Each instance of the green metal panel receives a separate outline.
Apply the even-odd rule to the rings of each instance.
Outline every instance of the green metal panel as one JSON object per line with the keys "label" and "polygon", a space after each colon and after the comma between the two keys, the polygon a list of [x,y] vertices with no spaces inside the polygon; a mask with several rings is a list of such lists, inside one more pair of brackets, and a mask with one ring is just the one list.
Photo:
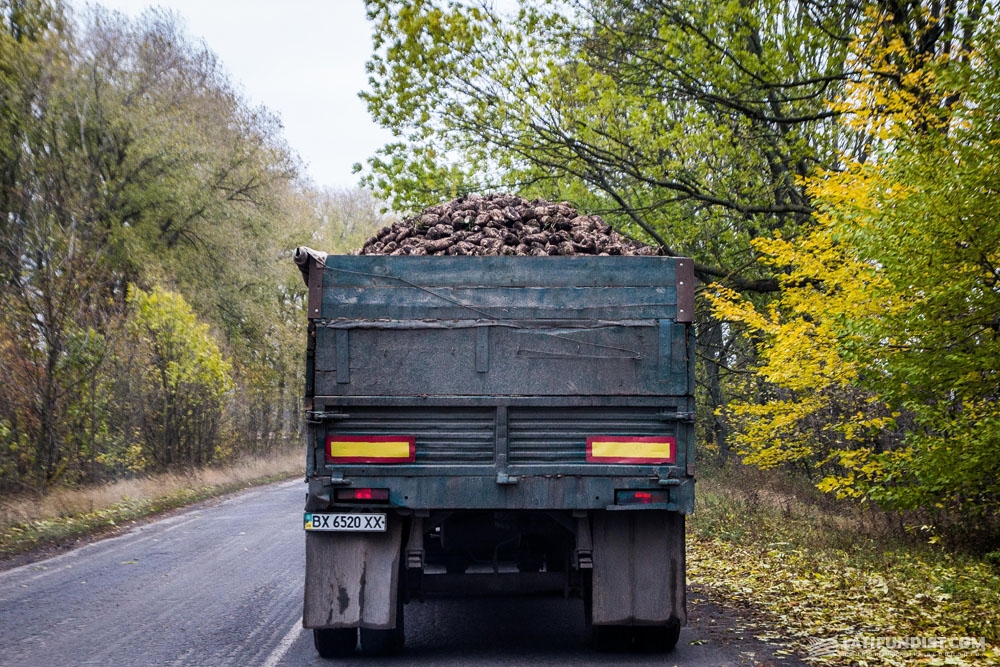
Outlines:
{"label": "green metal panel", "polygon": [[[669,488],[671,511],[690,512],[693,506],[693,479],[687,474],[693,448],[693,333],[690,321],[693,287],[689,261],[660,257],[581,257],[577,258],[329,256],[322,271],[309,272],[315,347],[310,360],[315,442],[321,445],[327,434],[413,436],[417,460],[406,464],[325,464],[322,448],[315,451],[316,473],[344,484],[390,486],[393,506],[415,509],[604,509],[613,503],[616,488]],[[660,465],[587,463],[586,437],[595,436],[668,436],[676,439],[676,462]]]}
{"label": "green metal panel", "polygon": [[680,346],[665,371],[658,364],[660,340],[654,320],[604,323],[573,328],[522,321],[516,326],[494,326],[474,322],[448,321],[448,327],[428,328],[422,321],[391,321],[392,328],[371,322],[371,328],[353,328],[348,330],[316,325],[315,395],[427,395],[431,396],[566,395],[682,395],[687,393],[683,326],[676,328],[679,339],[670,343],[671,348]]}
{"label": "green metal panel", "polygon": [[658,257],[585,257],[557,258],[513,257],[454,258],[446,257],[329,256],[322,276],[321,317],[331,319],[411,319],[418,318],[503,320],[525,318],[620,318],[675,317],[678,300],[674,259]]}
{"label": "green metal panel", "polygon": [[676,282],[676,262],[675,258],[632,256],[594,257],[451,257],[331,256],[326,257],[323,279],[323,290],[333,287],[474,287],[478,286],[495,287],[651,287],[674,286]]}

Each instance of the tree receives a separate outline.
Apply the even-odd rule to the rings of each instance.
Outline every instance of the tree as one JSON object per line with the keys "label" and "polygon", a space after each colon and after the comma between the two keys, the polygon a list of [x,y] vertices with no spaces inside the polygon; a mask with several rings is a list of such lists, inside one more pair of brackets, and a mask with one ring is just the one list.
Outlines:
{"label": "tree", "polygon": [[485,5],[369,1],[368,14],[375,23],[375,54],[369,64],[371,88],[364,96],[375,119],[401,137],[372,160],[369,180],[400,209],[419,207],[462,190],[507,187],[548,196],[569,197],[671,253],[683,253],[699,259],[698,273],[706,282],[726,277],[742,287],[769,290],[777,284],[746,269],[749,239],[801,223],[813,210],[797,180],[819,165],[835,166],[842,132],[825,103],[848,79],[844,69],[847,39],[857,15],[848,6],[829,9],[813,3],[608,2],[522,3],[517,15],[504,16]]}
{"label": "tree", "polygon": [[997,377],[1000,372],[1000,240],[994,202],[998,187],[997,150],[1000,140],[999,26],[972,4],[967,14],[948,17],[915,8],[907,21],[896,15],[874,15],[857,48],[860,61],[877,64],[840,103],[844,109],[863,102],[850,119],[881,139],[871,160],[848,162],[843,172],[820,174],[809,183],[810,192],[819,208],[815,228],[798,239],[757,243],[773,264],[790,268],[779,299],[766,312],[755,309],[730,291],[715,300],[720,313],[760,333],[760,377],[773,389],[768,401],[732,406],[737,415],[753,421],[741,445],[754,463],[769,465],[800,459],[819,464],[825,470],[819,488],[893,508],[929,510],[964,527],[997,535],[996,515],[1000,505],[1000,443],[997,439]]}
{"label": "tree", "polygon": [[[514,190],[551,199],[569,199],[588,212],[601,214],[620,231],[660,247],[665,254],[693,256],[698,278],[705,284],[719,282],[756,296],[759,303],[780,286],[774,269],[757,262],[752,241],[781,231],[793,236],[814,210],[800,179],[820,168],[836,168],[844,150],[864,151],[863,141],[836,121],[841,112],[826,105],[828,99],[839,96],[850,77],[846,62],[850,37],[861,16],[854,3],[800,2],[708,2],[704,0],[569,0],[565,2],[522,1],[514,13],[495,11],[488,3],[368,1],[368,15],[375,25],[375,52],[369,64],[370,89],[363,95],[374,118],[399,137],[369,162],[368,183],[400,210],[417,208],[471,190]],[[699,391],[701,404],[722,405],[734,387],[728,368],[753,358],[754,349],[703,309],[699,313]],[[699,420],[699,430],[724,454],[728,426],[709,409]]]}
{"label": "tree", "polygon": [[382,227],[394,221],[395,215],[381,212],[385,204],[376,198],[371,191],[363,188],[343,189],[339,190],[327,188],[311,194],[311,203],[319,224],[311,231],[312,243],[328,252],[344,254],[361,248],[365,240],[372,236]]}
{"label": "tree", "polygon": [[228,410],[229,419],[242,436],[235,440],[235,453],[262,453],[283,445],[298,433],[300,361],[294,334],[301,329],[301,282],[290,259],[290,251],[315,223],[315,214],[302,204],[310,194],[294,180],[298,163],[280,136],[280,120],[264,108],[252,107],[236,93],[213,53],[187,40],[173,15],[149,12],[134,25],[117,15],[97,11],[90,17],[86,45],[91,81],[115,83],[94,88],[94,97],[115,100],[112,111],[125,119],[113,140],[122,152],[105,170],[117,187],[110,224],[121,261],[117,267],[122,278],[146,287],[165,283],[180,292],[203,321],[210,322],[232,360],[236,384]]}
{"label": "tree", "polygon": [[[303,230],[311,213],[287,225],[289,214],[309,210],[297,204],[307,196],[294,181],[297,162],[281,138],[279,121],[265,109],[252,107],[236,93],[211,51],[188,40],[172,15],[152,11],[134,22],[96,7],[72,22],[58,0],[11,0],[0,4],[0,78],[0,293],[1,371],[13,381],[1,389],[0,487],[43,490],[52,483],[101,478],[107,472],[125,471],[136,460],[128,448],[136,442],[134,419],[120,410],[131,389],[119,356],[125,350],[128,285],[148,289],[165,284],[178,291],[236,360],[247,394],[268,402],[264,411],[248,405],[246,414],[283,412],[282,428],[293,424],[296,354],[286,340],[302,323],[289,314],[302,299],[288,252],[294,245],[286,229]],[[268,427],[269,447],[290,432]],[[207,440],[194,461],[210,460]]]}
{"label": "tree", "polygon": [[68,430],[70,413],[77,405],[85,382],[93,375],[105,352],[107,327],[115,322],[117,307],[106,299],[104,279],[107,275],[106,233],[88,223],[99,193],[80,184],[87,171],[79,154],[66,147],[66,127],[82,131],[79,114],[67,100],[64,83],[71,70],[60,7],[43,2],[11,2],[0,5],[5,21],[0,36],[4,84],[0,114],[3,124],[0,208],[0,327],[7,336],[0,360],[16,382],[7,388],[10,398],[0,418],[7,423],[17,464],[13,467],[24,486],[43,489],[71,471],[76,458],[69,453],[80,448],[77,434]]}
{"label": "tree", "polygon": [[754,242],[768,265],[786,268],[779,297],[760,307],[734,290],[717,285],[709,297],[717,317],[741,329],[757,346],[757,360],[743,397],[730,402],[726,408],[734,426],[732,442],[745,463],[763,468],[784,466],[799,469],[812,478],[814,467],[834,474],[829,463],[843,452],[868,448],[885,452],[898,440],[895,431],[900,414],[894,411],[861,379],[876,365],[868,353],[880,347],[868,324],[905,305],[884,294],[887,282],[883,273],[843,245],[827,217],[820,215],[818,228],[793,241],[779,237]]}
{"label": "tree", "polygon": [[213,460],[220,446],[226,394],[232,389],[231,366],[221,353],[206,324],[199,322],[193,311],[180,295],[157,288],[148,293],[132,287],[128,300],[133,310],[130,320],[130,330],[138,350],[134,370],[139,375],[138,390],[130,404],[140,415],[142,453],[153,469],[164,469],[179,465],[200,466]]}

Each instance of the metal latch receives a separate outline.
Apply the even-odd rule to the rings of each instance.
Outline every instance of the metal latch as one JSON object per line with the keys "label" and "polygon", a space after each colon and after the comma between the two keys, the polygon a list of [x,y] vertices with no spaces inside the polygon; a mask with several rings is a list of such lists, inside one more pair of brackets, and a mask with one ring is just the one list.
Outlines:
{"label": "metal latch", "polygon": [[659,418],[664,421],[677,421],[685,423],[695,423],[695,413],[691,411],[664,411],[657,414]]}
{"label": "metal latch", "polygon": [[318,424],[326,421],[347,419],[349,415],[342,413],[319,411],[306,411],[306,419],[309,424]]}
{"label": "metal latch", "polygon": [[496,483],[500,485],[516,485],[519,481],[517,476],[510,475],[505,472],[497,472]]}

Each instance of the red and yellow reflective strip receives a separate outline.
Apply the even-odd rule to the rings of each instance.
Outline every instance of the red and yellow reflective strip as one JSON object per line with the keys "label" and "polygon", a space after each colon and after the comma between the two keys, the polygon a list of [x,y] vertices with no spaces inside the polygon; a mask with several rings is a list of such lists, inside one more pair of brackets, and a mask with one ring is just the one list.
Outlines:
{"label": "red and yellow reflective strip", "polygon": [[673,463],[676,459],[676,438],[666,436],[589,436],[587,440],[587,461],[598,463],[629,463],[648,464]]}
{"label": "red and yellow reflective strip", "polygon": [[390,435],[386,436],[339,435],[329,435],[326,440],[326,458],[329,463],[403,463],[415,461],[415,438],[411,436]]}

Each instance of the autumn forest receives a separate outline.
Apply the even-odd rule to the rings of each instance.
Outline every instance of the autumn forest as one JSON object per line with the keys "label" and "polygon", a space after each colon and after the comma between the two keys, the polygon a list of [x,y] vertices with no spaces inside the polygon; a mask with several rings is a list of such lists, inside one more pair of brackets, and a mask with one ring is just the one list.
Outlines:
{"label": "autumn forest", "polygon": [[187,37],[170,14],[153,11],[134,21],[97,7],[75,15],[59,0],[0,0],[0,492],[20,494],[238,459],[295,444],[300,437],[304,288],[289,257],[297,244],[349,253],[380,227],[391,210],[402,216],[468,193],[508,192],[571,203],[581,211],[600,215],[621,234],[696,261],[698,292],[699,457],[708,463],[739,464],[794,476],[837,502],[896,514],[948,538],[962,534],[988,551],[1000,549],[1000,177],[1000,22],[990,2],[614,0],[523,0],[517,3],[367,0],[374,38],[364,99],[374,120],[397,137],[363,165],[357,190],[333,192],[306,181],[273,113],[244,99],[209,49]]}

